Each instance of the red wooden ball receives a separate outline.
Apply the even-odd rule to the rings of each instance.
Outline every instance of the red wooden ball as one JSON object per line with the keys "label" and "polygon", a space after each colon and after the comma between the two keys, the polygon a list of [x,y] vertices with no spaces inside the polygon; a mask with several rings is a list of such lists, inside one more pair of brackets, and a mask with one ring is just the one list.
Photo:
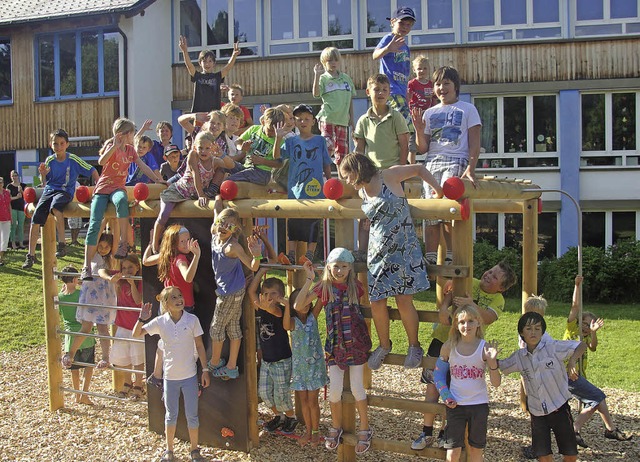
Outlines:
{"label": "red wooden ball", "polygon": [[458,200],[463,195],[465,191],[465,187],[463,182],[460,178],[456,177],[448,178],[444,183],[443,188],[443,192],[445,196],[449,199],[454,200]]}
{"label": "red wooden ball", "polygon": [[29,209],[29,204],[25,204],[24,207],[24,211],[25,215],[27,218],[31,218],[32,216],[32,215]]}
{"label": "red wooden ball", "polygon": [[232,180],[225,180],[220,187],[220,194],[223,200],[233,200],[237,197],[238,191],[238,185]]}
{"label": "red wooden ball", "polygon": [[23,192],[23,196],[24,200],[28,203],[35,203],[37,199],[36,192],[34,188],[32,187],[26,187]]}
{"label": "red wooden ball", "polygon": [[133,195],[134,193],[134,198],[138,201],[142,201],[146,200],[149,196],[149,188],[147,184],[145,183],[139,183],[134,186]]}
{"label": "red wooden ball", "polygon": [[331,200],[337,200],[341,198],[344,192],[344,188],[342,182],[335,178],[327,180],[323,187],[323,192],[325,197]]}
{"label": "red wooden ball", "polygon": [[82,185],[77,188],[76,189],[76,197],[77,201],[81,203],[85,203],[89,201],[90,197],[90,193],[88,187],[83,185]]}

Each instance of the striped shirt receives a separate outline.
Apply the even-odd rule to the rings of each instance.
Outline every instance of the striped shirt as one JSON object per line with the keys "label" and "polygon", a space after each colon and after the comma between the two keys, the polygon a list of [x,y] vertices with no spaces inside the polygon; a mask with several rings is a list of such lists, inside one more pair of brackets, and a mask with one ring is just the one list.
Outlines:
{"label": "striped shirt", "polygon": [[45,165],[50,169],[46,176],[46,182],[45,191],[57,190],[61,190],[73,196],[75,192],[77,176],[82,175],[89,178],[96,169],[77,155],[67,152],[64,160],[58,160],[56,154],[49,155],[45,161]]}
{"label": "striped shirt", "polygon": [[503,374],[520,372],[523,379],[529,412],[535,416],[542,416],[550,414],[558,409],[571,398],[568,388],[568,379],[564,361],[569,358],[581,343],[577,341],[563,341],[549,340],[543,338],[531,354],[526,348],[518,350],[506,359],[498,361],[500,369]]}

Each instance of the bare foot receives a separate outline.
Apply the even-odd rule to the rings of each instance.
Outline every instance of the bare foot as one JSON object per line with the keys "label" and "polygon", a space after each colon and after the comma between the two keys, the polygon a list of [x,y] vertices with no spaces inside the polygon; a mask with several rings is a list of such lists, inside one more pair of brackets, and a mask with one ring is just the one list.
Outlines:
{"label": "bare foot", "polygon": [[79,400],[80,404],[83,404],[93,406],[94,404],[87,395],[83,395],[80,401]]}
{"label": "bare foot", "polygon": [[311,440],[311,445],[312,447],[316,447],[320,444],[321,440],[321,436],[319,431],[317,429],[316,431],[312,431]]}
{"label": "bare foot", "polygon": [[307,432],[306,432],[299,438],[298,443],[301,447],[302,447],[309,443],[311,439],[311,434]]}

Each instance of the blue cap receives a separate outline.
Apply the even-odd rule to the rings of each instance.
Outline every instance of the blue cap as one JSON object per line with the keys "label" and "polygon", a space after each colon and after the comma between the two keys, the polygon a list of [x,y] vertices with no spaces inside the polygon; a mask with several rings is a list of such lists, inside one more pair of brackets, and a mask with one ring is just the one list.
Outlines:
{"label": "blue cap", "polygon": [[329,254],[327,258],[327,263],[342,262],[350,263],[354,263],[354,258],[351,252],[345,248],[337,247],[332,250]]}
{"label": "blue cap", "polygon": [[412,21],[416,21],[416,17],[415,13],[413,9],[409,7],[399,7],[390,18],[386,18],[387,20],[396,19],[403,19],[408,18],[414,20]]}

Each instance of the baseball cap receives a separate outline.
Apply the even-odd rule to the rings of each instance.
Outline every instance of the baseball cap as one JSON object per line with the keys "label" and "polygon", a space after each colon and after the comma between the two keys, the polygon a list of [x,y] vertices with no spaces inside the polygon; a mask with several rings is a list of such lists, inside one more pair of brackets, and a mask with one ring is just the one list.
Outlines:
{"label": "baseball cap", "polygon": [[354,263],[354,258],[351,252],[345,248],[337,247],[332,250],[327,257],[327,263],[341,262],[350,263]]}
{"label": "baseball cap", "polygon": [[403,19],[408,18],[414,20],[412,21],[416,21],[416,18],[415,13],[413,9],[409,7],[399,7],[394,13],[391,17],[386,18],[387,20],[396,19]]}
{"label": "baseball cap", "polygon": [[164,155],[166,156],[172,152],[176,152],[180,153],[181,152],[179,148],[174,144],[169,144],[171,145],[166,146],[164,150]]}
{"label": "baseball cap", "polygon": [[298,104],[293,110],[293,114],[294,116],[302,112],[307,112],[313,115],[313,112],[312,107],[306,104]]}

